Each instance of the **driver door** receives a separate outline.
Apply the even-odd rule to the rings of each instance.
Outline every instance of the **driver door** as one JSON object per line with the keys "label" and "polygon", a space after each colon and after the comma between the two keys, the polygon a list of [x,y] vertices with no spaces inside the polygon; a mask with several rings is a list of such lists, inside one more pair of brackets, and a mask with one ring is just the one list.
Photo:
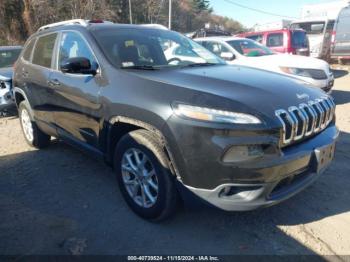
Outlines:
{"label": "driver door", "polygon": [[95,75],[90,74],[64,73],[60,70],[60,64],[67,59],[77,57],[84,57],[89,59],[92,67],[98,68],[97,60],[87,42],[80,33],[73,31],[65,31],[61,33],[58,47],[57,64],[57,69],[51,75],[49,81],[54,93],[56,110],[54,114],[55,122],[57,126],[57,131],[60,137],[82,145],[94,148],[98,148],[98,140],[100,128],[100,122],[102,115],[102,110],[98,95],[101,87],[101,77],[99,73]]}

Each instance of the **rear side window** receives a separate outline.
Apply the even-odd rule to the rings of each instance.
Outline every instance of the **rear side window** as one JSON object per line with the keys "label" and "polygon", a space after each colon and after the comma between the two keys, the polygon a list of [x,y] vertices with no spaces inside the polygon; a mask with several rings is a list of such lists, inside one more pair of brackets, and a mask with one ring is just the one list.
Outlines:
{"label": "rear side window", "polygon": [[32,62],[34,64],[49,68],[51,67],[52,60],[54,47],[57,35],[56,33],[48,35],[44,36],[43,36],[38,39],[36,44],[35,47]]}
{"label": "rear side window", "polygon": [[245,37],[248,38],[257,42],[262,43],[263,39],[263,35],[252,35]]}
{"label": "rear side window", "polygon": [[23,59],[27,61],[30,61],[31,56],[35,41],[35,38],[33,39],[26,45],[23,55]]}
{"label": "rear side window", "polygon": [[269,34],[267,37],[267,41],[266,45],[269,47],[276,47],[283,46],[283,33],[276,33],[274,34]]}

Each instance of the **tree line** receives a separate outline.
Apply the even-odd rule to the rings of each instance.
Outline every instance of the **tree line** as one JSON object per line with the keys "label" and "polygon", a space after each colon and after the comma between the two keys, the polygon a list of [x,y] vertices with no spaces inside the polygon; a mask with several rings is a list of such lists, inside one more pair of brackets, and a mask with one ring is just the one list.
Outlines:
{"label": "tree line", "polygon": [[[130,23],[129,10],[129,0],[0,0],[0,45],[4,45],[23,44],[28,37],[37,30],[40,26],[60,21],[79,18],[88,19],[100,19],[109,20],[118,23]],[[244,30],[243,26],[238,22],[232,19],[214,14],[210,4],[209,0],[172,0],[172,30],[183,32],[190,32],[202,28],[208,23],[212,26],[218,27],[234,33]],[[133,23],[137,24],[148,23],[156,23],[168,26],[168,0],[130,0],[132,13]]]}

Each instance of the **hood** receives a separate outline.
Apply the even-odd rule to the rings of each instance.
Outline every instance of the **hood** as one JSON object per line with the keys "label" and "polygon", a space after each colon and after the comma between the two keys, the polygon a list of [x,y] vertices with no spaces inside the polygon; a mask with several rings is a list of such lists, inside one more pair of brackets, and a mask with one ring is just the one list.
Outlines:
{"label": "hood", "polygon": [[286,109],[290,106],[297,105],[304,102],[318,98],[325,95],[323,92],[317,89],[305,86],[302,81],[275,73],[248,67],[240,66],[219,65],[215,66],[175,69],[167,69],[151,71],[132,71],[137,75],[148,80],[179,87],[189,89],[193,91],[191,96],[184,102],[204,105],[208,106],[209,101],[208,96],[210,94],[220,98],[215,100],[217,104],[216,107],[222,106],[227,100],[235,101],[234,105],[241,105],[240,109],[248,109],[241,112],[253,109],[258,113],[271,116],[278,109]]}
{"label": "hood", "polygon": [[296,55],[282,54],[274,54],[276,55],[271,55],[256,57],[245,57],[234,60],[236,64],[240,64],[264,69],[269,70],[273,70],[277,72],[280,71],[280,66],[287,67],[301,68],[310,69],[317,69],[325,71],[327,73],[329,73],[329,67],[328,63],[322,60],[310,57]]}
{"label": "hood", "polygon": [[5,68],[0,68],[0,80],[4,81],[8,81],[12,79],[13,72],[13,68],[11,67],[7,67]]}

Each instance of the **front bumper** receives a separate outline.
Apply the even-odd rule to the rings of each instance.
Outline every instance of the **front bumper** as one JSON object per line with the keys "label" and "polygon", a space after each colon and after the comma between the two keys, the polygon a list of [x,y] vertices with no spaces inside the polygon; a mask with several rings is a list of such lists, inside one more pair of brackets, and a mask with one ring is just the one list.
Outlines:
{"label": "front bumper", "polygon": [[10,107],[15,106],[15,102],[14,101],[12,92],[11,88],[11,84],[9,82],[1,81],[0,79],[0,110],[3,110]]}
{"label": "front bumper", "polygon": [[[190,141],[184,139],[184,133],[188,134],[189,130],[183,127],[175,133],[178,143],[180,152],[175,153],[184,157],[183,161],[177,161],[176,163],[181,176],[179,179],[187,189],[202,199],[221,209],[231,211],[235,210],[239,211],[250,210],[279,203],[301,191],[313,182],[326,169],[334,155],[334,147],[340,131],[332,124],[327,128],[315,136],[299,143],[276,151],[251,162],[229,164],[222,162],[221,157],[226,148],[239,144],[258,144],[275,143],[273,136],[236,137],[236,135],[229,136],[216,131],[207,133],[197,129],[191,131],[192,135]],[[325,160],[320,158],[325,155],[329,155]],[[273,151],[270,147],[267,151]]]}
{"label": "front bumper", "polygon": [[[311,184],[323,173],[330,163],[322,168],[322,170],[316,171],[315,167],[317,167],[317,158],[321,157],[320,155],[315,156],[321,152],[316,150],[315,155],[311,158],[310,167],[303,171],[296,172],[278,181],[260,184],[223,184],[212,190],[202,189],[185,186],[194,194],[216,207],[228,211],[248,211],[277,204],[293,196],[304,189]],[[330,151],[334,154],[333,147],[336,147],[333,143],[329,145]]]}
{"label": "front bumper", "polygon": [[331,93],[331,90],[334,85],[334,77],[333,73],[329,73],[327,79],[319,80],[310,78],[302,77],[297,77],[304,81],[310,84],[310,85],[321,89],[327,93]]}

